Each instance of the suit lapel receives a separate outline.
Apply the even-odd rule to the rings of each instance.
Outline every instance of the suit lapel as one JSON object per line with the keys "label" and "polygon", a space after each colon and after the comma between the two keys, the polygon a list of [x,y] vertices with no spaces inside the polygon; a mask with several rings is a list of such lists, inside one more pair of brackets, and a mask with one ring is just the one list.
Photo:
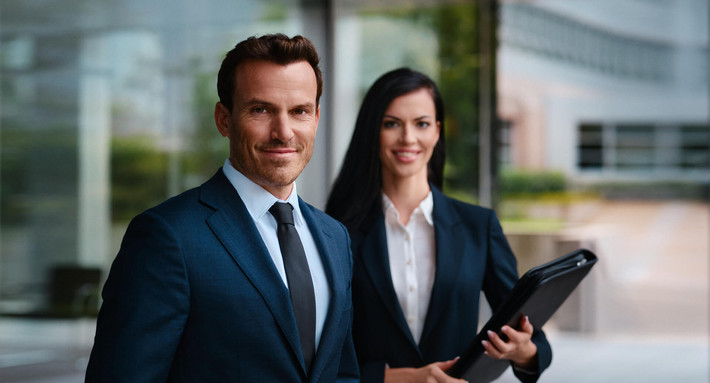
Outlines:
{"label": "suit lapel", "polygon": [[241,199],[220,169],[216,175],[202,186],[201,201],[215,208],[216,212],[208,219],[208,225],[219,239],[238,266],[261,295],[278,323],[292,350],[300,361],[303,368],[304,364],[300,346],[300,342],[287,288],[285,287],[260,235]]}
{"label": "suit lapel", "polygon": [[341,330],[339,326],[346,297],[345,298],[346,287],[341,276],[343,270],[338,270],[340,262],[333,257],[347,254],[346,243],[337,244],[332,233],[327,230],[327,226],[315,216],[311,210],[312,208],[299,198],[299,204],[303,215],[310,230],[321,257],[330,289],[330,299],[328,311],[315,358],[309,376],[309,381],[316,382],[332,353],[336,350],[336,345],[342,340],[336,335]]}
{"label": "suit lapel", "polygon": [[436,252],[436,262],[435,281],[433,286],[429,305],[420,343],[421,349],[426,349],[430,334],[449,303],[452,292],[458,281],[461,258],[465,251],[462,239],[467,235],[463,230],[462,226],[457,224],[460,220],[459,214],[447,198],[432,186],[434,204],[433,217],[435,230]]}
{"label": "suit lapel", "polygon": [[421,357],[421,353],[410,331],[398,300],[392,281],[388,254],[384,216],[379,211],[374,219],[369,220],[373,225],[369,231],[364,234],[362,241],[362,247],[359,253],[364,266],[373,283],[389,314],[394,320],[413,348]]}

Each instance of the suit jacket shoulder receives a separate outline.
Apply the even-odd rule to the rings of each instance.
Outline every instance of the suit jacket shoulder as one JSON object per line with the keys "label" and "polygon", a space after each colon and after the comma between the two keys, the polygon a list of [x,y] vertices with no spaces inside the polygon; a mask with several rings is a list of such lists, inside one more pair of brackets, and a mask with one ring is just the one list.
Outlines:
{"label": "suit jacket shoulder", "polygon": [[484,224],[488,222],[496,215],[494,210],[484,207],[464,202],[447,196],[433,186],[431,186],[434,203],[434,209],[433,213],[435,221],[438,220],[444,222],[455,222],[459,220],[477,224]]}

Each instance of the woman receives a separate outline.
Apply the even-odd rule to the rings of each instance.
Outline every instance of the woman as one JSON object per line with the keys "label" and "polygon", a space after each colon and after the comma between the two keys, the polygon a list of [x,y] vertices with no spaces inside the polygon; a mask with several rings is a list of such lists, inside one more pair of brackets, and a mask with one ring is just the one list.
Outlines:
{"label": "woman", "polygon": [[[493,211],[451,199],[442,194],[444,155],[444,107],[435,83],[424,74],[405,68],[386,73],[375,82],[363,100],[350,145],[326,207],[326,212],[345,224],[350,232],[354,259],[353,292],[354,317],[353,336],[364,382],[415,382],[422,381],[459,382],[445,373],[476,336],[480,291],[484,292],[493,309],[499,306],[518,278],[516,262]],[[534,331],[527,318],[522,318],[520,331],[505,327],[501,330],[509,338],[506,343],[493,332],[484,343],[487,355],[511,360],[516,376],[523,382],[534,382],[551,361],[551,350],[542,332]]]}

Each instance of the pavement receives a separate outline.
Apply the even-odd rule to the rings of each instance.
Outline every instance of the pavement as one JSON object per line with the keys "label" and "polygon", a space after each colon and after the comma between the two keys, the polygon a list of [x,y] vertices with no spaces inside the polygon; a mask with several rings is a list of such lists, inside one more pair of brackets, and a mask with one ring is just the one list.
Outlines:
{"label": "pavement", "polygon": [[709,203],[669,201],[611,201],[600,205],[586,221],[569,230],[577,235],[594,239],[597,254],[600,260],[590,279],[594,296],[593,311],[596,333],[609,336],[656,337],[684,337],[708,340],[710,325],[710,209]]}
{"label": "pavement", "polygon": [[[640,337],[606,337],[553,332],[547,334],[553,347],[553,363],[543,375],[539,382],[557,383],[641,382],[650,383],[698,383],[709,382],[710,372],[708,366],[710,355],[707,339],[698,338],[650,336]],[[84,374],[93,336],[94,324],[93,320],[30,320],[2,318],[0,325],[0,383],[79,383],[84,381]],[[504,383],[518,382],[509,370],[495,382]]]}
{"label": "pavement", "polygon": [[5,383],[25,382],[46,383],[76,383],[84,381],[84,373],[93,341],[93,335],[95,331],[95,319],[64,319],[60,320],[44,319],[31,319],[0,317],[0,382]]}
{"label": "pavement", "polygon": [[[580,332],[561,331],[552,320],[545,328],[553,348],[553,363],[539,381],[545,383],[628,382],[665,383],[710,383],[710,204],[698,202],[658,201],[613,201],[602,203],[582,219],[570,226],[567,234],[580,238],[593,239],[600,261],[580,287],[584,293],[584,312],[587,323]],[[28,319],[0,317],[0,383],[82,383],[96,323],[91,319],[67,320]],[[518,382],[508,370],[497,382]]]}

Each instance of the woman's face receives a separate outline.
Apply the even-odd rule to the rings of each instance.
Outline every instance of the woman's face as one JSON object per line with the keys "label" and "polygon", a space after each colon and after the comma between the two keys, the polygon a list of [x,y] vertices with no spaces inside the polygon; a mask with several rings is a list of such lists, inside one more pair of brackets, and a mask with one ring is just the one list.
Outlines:
{"label": "woman's face", "polygon": [[439,137],[440,123],[436,121],[436,111],[433,99],[428,89],[423,88],[403,95],[394,99],[385,112],[380,131],[380,153],[383,181],[392,181],[412,177],[419,177],[427,183],[427,166]]}

